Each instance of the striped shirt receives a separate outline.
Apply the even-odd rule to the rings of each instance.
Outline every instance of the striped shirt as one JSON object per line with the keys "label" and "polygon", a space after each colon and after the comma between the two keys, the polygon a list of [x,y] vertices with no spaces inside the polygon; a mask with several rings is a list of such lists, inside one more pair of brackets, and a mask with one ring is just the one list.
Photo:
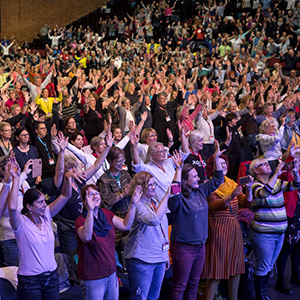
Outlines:
{"label": "striped shirt", "polygon": [[283,192],[295,190],[300,188],[300,182],[285,182],[279,179],[278,178],[273,189],[267,184],[266,185],[261,182],[257,180],[253,183],[252,190],[253,194],[252,209],[254,212],[254,218],[251,226],[253,230],[262,233],[276,234],[280,233],[284,233],[287,227],[287,219],[284,200]]}

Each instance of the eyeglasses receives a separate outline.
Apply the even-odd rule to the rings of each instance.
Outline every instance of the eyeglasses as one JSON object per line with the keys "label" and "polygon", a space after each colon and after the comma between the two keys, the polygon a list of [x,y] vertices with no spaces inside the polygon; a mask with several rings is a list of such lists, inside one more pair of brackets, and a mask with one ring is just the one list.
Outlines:
{"label": "eyeglasses", "polygon": [[157,182],[152,182],[154,183],[149,183],[148,186],[148,188],[152,187],[156,187],[157,186]]}
{"label": "eyeglasses", "polygon": [[100,196],[100,193],[98,192],[94,192],[96,193],[90,193],[88,194],[90,198],[91,197],[96,196]]}
{"label": "eyeglasses", "polygon": [[225,162],[221,162],[221,166],[227,166],[227,163]]}
{"label": "eyeglasses", "polygon": [[11,132],[13,130],[9,129],[6,129],[1,131],[5,132]]}
{"label": "eyeglasses", "polygon": [[260,166],[265,166],[269,165],[269,162],[267,161],[265,162],[264,162],[258,165],[257,168],[262,167]]}
{"label": "eyeglasses", "polygon": [[124,158],[123,159],[115,160],[113,161],[118,164],[123,163],[127,160]]}
{"label": "eyeglasses", "polygon": [[42,127],[38,128],[41,130],[46,130],[48,128],[44,127],[40,128]]}
{"label": "eyeglasses", "polygon": [[165,149],[163,150],[157,151],[158,154],[166,153],[168,151]]}
{"label": "eyeglasses", "polygon": [[25,137],[29,136],[28,132],[27,134],[23,134],[19,136],[21,137]]}

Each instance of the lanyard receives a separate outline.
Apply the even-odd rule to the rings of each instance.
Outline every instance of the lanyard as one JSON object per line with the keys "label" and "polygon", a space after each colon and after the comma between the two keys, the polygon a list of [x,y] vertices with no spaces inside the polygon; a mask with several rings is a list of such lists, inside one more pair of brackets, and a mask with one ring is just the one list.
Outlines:
{"label": "lanyard", "polygon": [[8,141],[8,146],[6,147],[1,137],[1,141],[4,147],[8,154],[9,156],[10,149],[9,151],[10,147],[10,141]]}
{"label": "lanyard", "polygon": [[[150,208],[154,211],[156,211],[156,207],[155,203],[153,199],[151,199],[151,201]],[[160,224],[160,228],[162,232],[164,238],[167,242],[167,239],[161,224],[160,222],[159,226]]]}
{"label": "lanyard", "polygon": [[190,149],[191,154],[192,154],[197,157],[198,157],[201,163],[202,167],[204,171],[204,177],[205,175],[204,181],[207,179],[206,170],[204,166],[202,158],[200,154],[201,153],[196,154],[192,151]]}
{"label": "lanyard", "polygon": [[40,139],[41,138],[37,136],[38,139],[42,144],[44,146],[47,153],[47,155],[50,161],[50,159],[51,159],[49,151],[47,147],[47,144]]}

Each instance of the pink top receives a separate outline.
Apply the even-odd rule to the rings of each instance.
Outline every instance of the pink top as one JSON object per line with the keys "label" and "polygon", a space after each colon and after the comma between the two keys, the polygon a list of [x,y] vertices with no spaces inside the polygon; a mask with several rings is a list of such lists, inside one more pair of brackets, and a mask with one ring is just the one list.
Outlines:
{"label": "pink top", "polygon": [[165,8],[165,16],[172,16],[172,8]]}
{"label": "pink top", "polygon": [[20,222],[15,234],[16,239],[19,250],[19,263],[18,274],[26,276],[34,276],[46,272],[54,271],[57,267],[54,255],[54,236],[51,224],[51,217],[49,207],[47,206],[44,217],[41,217],[42,224],[40,229],[25,215],[20,215]]}

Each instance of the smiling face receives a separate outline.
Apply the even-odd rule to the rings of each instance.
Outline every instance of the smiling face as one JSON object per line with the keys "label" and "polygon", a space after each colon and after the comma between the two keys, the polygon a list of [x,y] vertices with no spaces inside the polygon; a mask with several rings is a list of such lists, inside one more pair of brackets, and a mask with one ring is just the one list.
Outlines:
{"label": "smiling face", "polygon": [[149,132],[145,141],[147,145],[151,145],[152,143],[157,142],[157,134],[155,130]]}
{"label": "smiling face", "polygon": [[112,171],[121,171],[125,162],[126,159],[124,155],[123,154],[119,154],[117,159],[115,159],[111,162],[110,163],[110,167]]}
{"label": "smiling face", "polygon": [[155,192],[157,184],[154,179],[153,177],[149,179],[148,183],[145,184],[147,185],[145,185],[143,193],[145,197],[150,198],[151,198],[155,196]]}
{"label": "smiling face", "polygon": [[[101,203],[101,197],[99,192],[93,188],[91,187],[90,186],[87,190],[87,197],[93,201],[96,207],[99,207]],[[87,199],[85,199],[84,201],[84,205],[87,209]]]}
{"label": "smiling face", "polygon": [[184,182],[190,190],[191,189],[195,189],[199,187],[199,181],[200,179],[196,170],[193,167],[193,170],[192,168],[188,174],[188,176],[187,180],[184,180]]}
{"label": "smiling face", "polygon": [[204,148],[203,147],[204,142],[203,138],[199,136],[199,137],[196,138],[193,143],[192,146],[196,151],[196,153],[197,153]]}
{"label": "smiling face", "polygon": [[220,158],[220,162],[223,170],[223,175],[226,176],[228,171],[228,165],[226,161],[222,158]]}
{"label": "smiling face", "polygon": [[83,145],[83,137],[80,135],[78,135],[74,141],[71,141],[71,145],[72,144],[79,149],[81,149]]}
{"label": "smiling face", "polygon": [[32,215],[37,218],[45,215],[45,210],[47,206],[45,199],[45,197],[42,193],[38,199],[34,201],[32,205],[28,204],[27,203],[27,208]]}
{"label": "smiling face", "polygon": [[163,145],[158,145],[154,154],[152,155],[151,156],[154,161],[154,162],[161,163],[165,161],[166,159],[166,154],[167,150],[165,149]]}
{"label": "smiling face", "polygon": [[117,140],[117,142],[121,140],[122,138],[122,132],[120,128],[116,128],[113,133],[113,135],[116,142]]}
{"label": "smiling face", "polygon": [[12,131],[11,126],[10,126],[6,125],[8,126],[4,126],[1,132],[1,136],[6,139],[10,139],[12,134]]}

